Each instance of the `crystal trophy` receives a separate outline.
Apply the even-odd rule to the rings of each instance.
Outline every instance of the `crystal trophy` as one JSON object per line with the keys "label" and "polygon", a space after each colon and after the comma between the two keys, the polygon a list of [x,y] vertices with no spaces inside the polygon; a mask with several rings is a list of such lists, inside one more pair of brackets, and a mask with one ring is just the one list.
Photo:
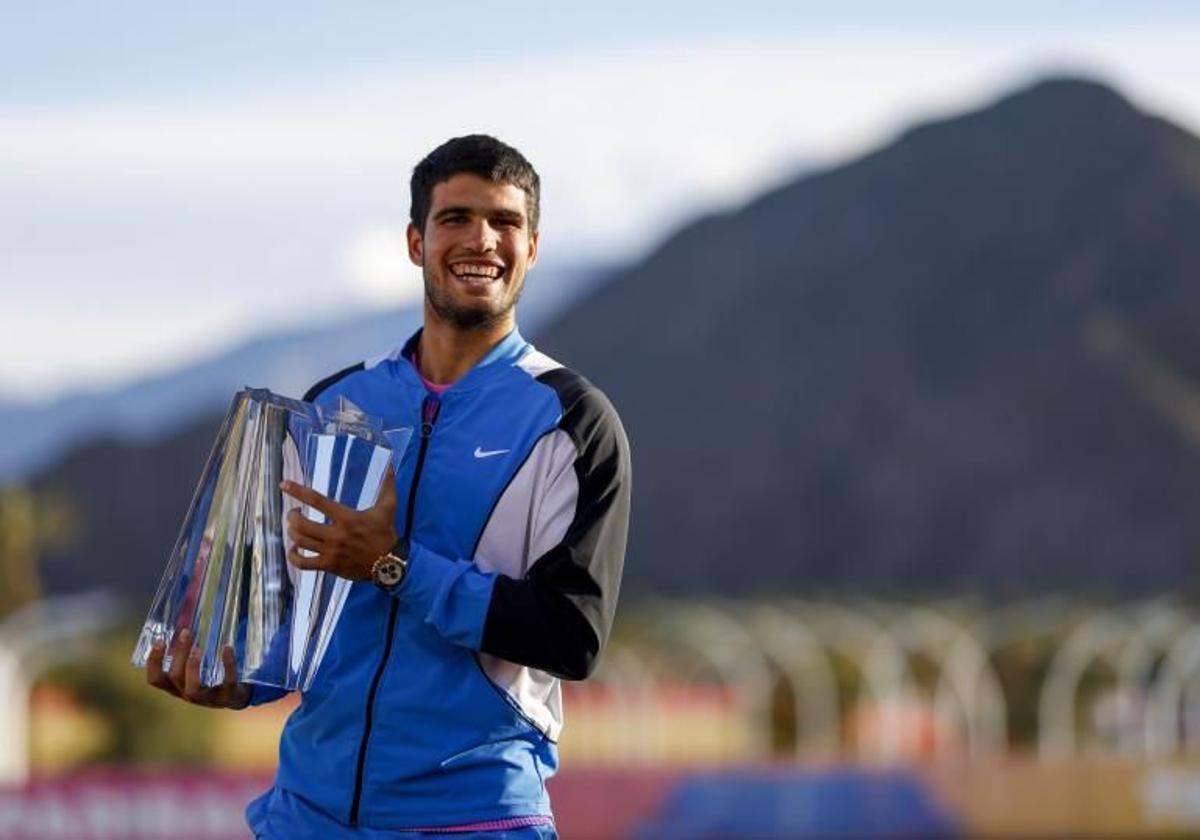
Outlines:
{"label": "crystal trophy", "polygon": [[131,658],[134,665],[143,668],[154,641],[167,643],[163,667],[170,668],[171,644],[178,631],[188,627],[201,654],[200,677],[205,686],[219,685],[225,676],[221,653],[226,645],[233,647],[240,681],[306,692],[315,680],[352,582],[321,571],[298,569],[287,562],[286,519],[293,507],[315,521],[324,521],[324,515],[283,494],[278,485],[285,479],[307,486],[344,505],[362,510],[375,504],[390,463],[397,466],[411,436],[412,429],[382,430],[380,420],[367,415],[344,398],[331,409],[277,395],[263,389],[245,389],[236,394],[220,428]]}

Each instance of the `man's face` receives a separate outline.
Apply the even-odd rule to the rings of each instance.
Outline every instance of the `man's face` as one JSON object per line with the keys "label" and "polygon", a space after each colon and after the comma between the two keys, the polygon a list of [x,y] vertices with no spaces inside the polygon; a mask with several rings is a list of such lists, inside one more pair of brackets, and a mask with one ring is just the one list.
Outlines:
{"label": "man's face", "polygon": [[423,232],[410,223],[407,234],[410,259],[422,268],[427,305],[440,320],[461,329],[483,329],[512,320],[514,307],[523,287],[526,270],[534,265],[537,255],[537,232],[530,232],[524,190],[510,184],[496,183],[473,174],[459,173],[433,187],[429,212]]}

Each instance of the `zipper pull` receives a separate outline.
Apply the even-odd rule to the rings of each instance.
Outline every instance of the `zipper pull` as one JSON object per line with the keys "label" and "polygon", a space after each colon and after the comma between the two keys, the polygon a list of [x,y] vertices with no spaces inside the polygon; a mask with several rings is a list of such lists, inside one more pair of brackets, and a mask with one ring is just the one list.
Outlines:
{"label": "zipper pull", "polygon": [[435,396],[431,394],[427,394],[422,403],[422,422],[420,432],[420,438],[427,439],[432,435],[433,427],[439,413],[441,404],[439,399]]}

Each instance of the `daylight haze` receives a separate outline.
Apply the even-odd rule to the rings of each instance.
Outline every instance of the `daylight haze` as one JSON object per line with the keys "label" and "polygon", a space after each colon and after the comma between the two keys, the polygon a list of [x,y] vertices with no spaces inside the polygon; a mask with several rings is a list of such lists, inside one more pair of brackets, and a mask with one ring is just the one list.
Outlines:
{"label": "daylight haze", "polygon": [[849,158],[921,119],[963,109],[1046,72],[1083,72],[1111,82],[1145,108],[1166,113],[1192,130],[1200,126],[1200,85],[1195,85],[1200,19],[1186,4],[1056,4],[1017,3],[965,13],[952,3],[919,3],[900,14],[888,3],[858,3],[835,12],[823,5],[751,3],[718,12],[683,3],[607,5],[603,11],[545,10],[530,3],[440,12],[368,2],[354,11],[331,4],[214,4],[179,15],[147,3],[3,5],[0,50],[0,271],[5,317],[0,339],[0,400],[39,400],[77,389],[100,389],[178,366],[265,331],[317,324],[351,312],[415,302],[420,284],[402,249],[408,173],[421,154],[450,135],[491,132],[521,147],[541,170],[545,187],[544,262],[530,283],[558,269],[634,261],[687,219],[707,211],[732,207],[806,169]]}

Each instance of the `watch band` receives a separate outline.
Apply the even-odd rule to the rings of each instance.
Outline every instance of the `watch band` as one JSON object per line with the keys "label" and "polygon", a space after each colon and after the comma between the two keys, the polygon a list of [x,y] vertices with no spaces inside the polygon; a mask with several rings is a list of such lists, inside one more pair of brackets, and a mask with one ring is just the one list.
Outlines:
{"label": "watch band", "polygon": [[410,541],[408,537],[402,535],[393,546],[388,553],[408,563],[410,551]]}

